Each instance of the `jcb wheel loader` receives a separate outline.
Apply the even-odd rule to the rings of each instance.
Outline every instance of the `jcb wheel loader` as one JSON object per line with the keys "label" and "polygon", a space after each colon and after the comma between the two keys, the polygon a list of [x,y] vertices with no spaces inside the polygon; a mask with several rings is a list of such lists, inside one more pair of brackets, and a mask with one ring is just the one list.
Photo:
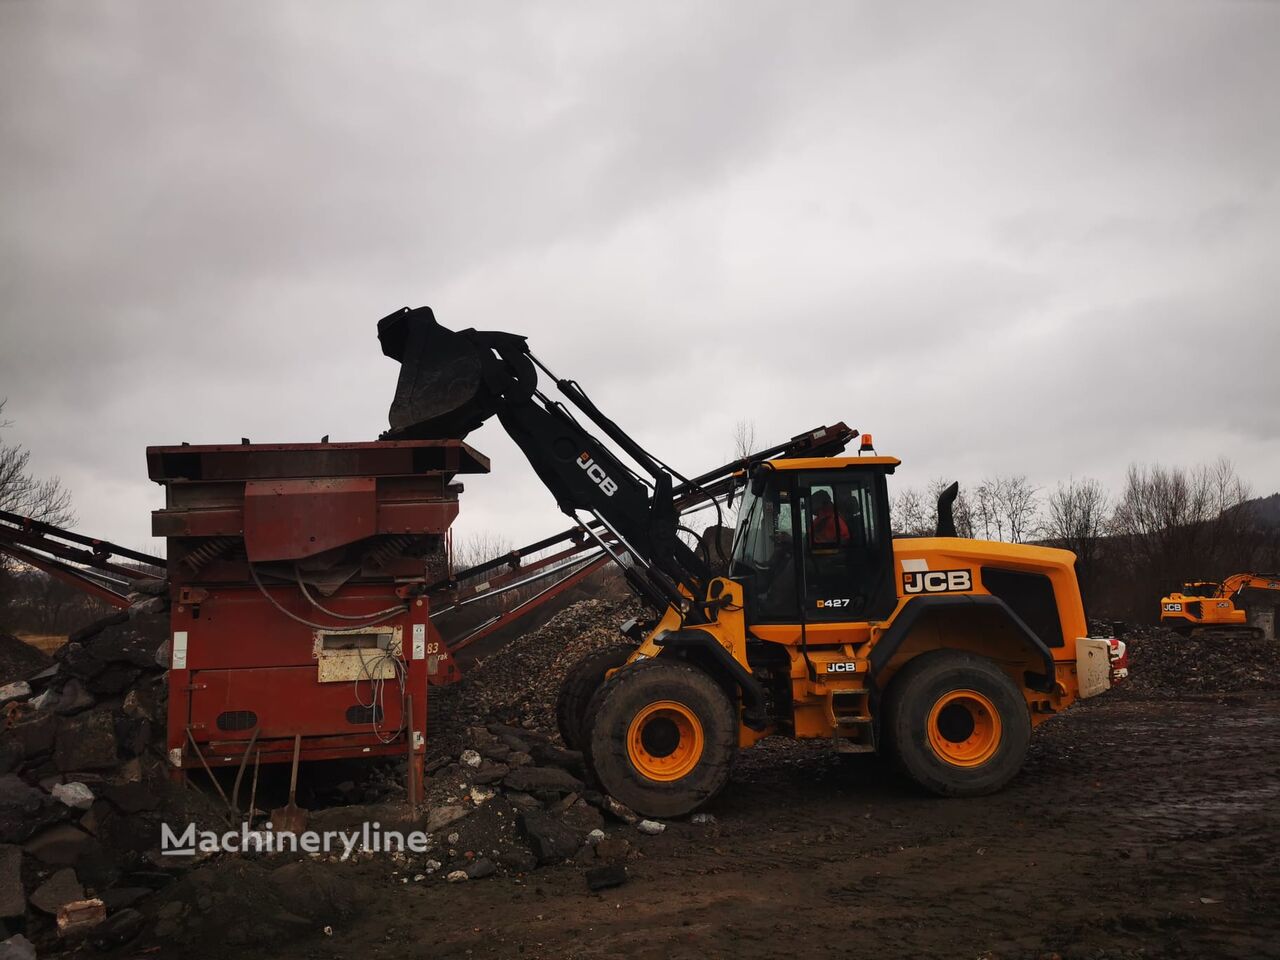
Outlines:
{"label": "jcb wheel loader", "polygon": [[[443,329],[426,307],[394,313],[378,323],[383,350],[402,365],[386,439],[460,436],[495,414],[564,511],[609,553],[654,617],[622,628],[631,643],[593,653],[568,672],[556,707],[565,743],[580,748],[598,785],[641,814],[668,818],[692,812],[724,789],[738,751],[770,735],[829,740],[840,753],[886,752],[905,775],[936,795],[973,796],[998,790],[1023,763],[1032,729],[1081,698],[1107,690],[1124,665],[1124,646],[1112,638],[1090,638],[1070,551],[958,538],[951,517],[955,484],[940,499],[937,537],[896,539],[891,533],[887,480],[900,461],[876,454],[866,435],[857,456],[840,456],[858,433],[842,424],[821,428],[741,461],[741,501],[727,572],[680,537],[677,497],[698,485],[656,459],[594,405],[575,381],[556,378],[516,334]],[[538,370],[552,379],[561,394],[635,464],[634,470],[538,385]]]}

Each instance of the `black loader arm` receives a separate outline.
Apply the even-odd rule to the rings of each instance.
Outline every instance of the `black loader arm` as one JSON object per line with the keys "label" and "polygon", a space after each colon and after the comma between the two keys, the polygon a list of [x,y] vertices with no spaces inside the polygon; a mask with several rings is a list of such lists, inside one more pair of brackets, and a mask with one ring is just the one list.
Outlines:
{"label": "black loader arm", "polygon": [[529,351],[523,336],[470,329],[456,332],[440,326],[428,306],[395,312],[379,321],[378,334],[385,354],[402,363],[385,439],[461,438],[495,415],[566,514],[580,522],[579,511],[590,514],[604,533],[597,534],[590,522],[583,526],[615,557],[633,588],[661,613],[668,605],[689,608],[689,596],[701,598],[712,575],[705,561],[678,537],[679,515],[673,500],[673,475],[597,408],[574,381],[554,379],[559,390],[652,478],[648,483],[579,422],[564,404],[549,398],[538,389],[538,369],[551,374]]}

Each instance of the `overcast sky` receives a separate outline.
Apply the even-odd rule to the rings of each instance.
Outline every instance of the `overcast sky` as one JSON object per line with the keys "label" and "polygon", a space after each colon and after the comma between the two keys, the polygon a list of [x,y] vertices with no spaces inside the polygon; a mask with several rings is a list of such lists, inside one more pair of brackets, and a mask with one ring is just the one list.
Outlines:
{"label": "overcast sky", "polygon": [[[375,341],[376,319],[401,306],[430,304],[445,325],[519,331],[557,374],[577,378],[606,411],[673,466],[691,473],[728,459],[735,421],[749,418],[767,443],[837,419],[875,434],[878,450],[903,458],[898,484],[1021,472],[1046,487],[1071,473],[1118,484],[1129,461],[1187,463],[1228,455],[1259,494],[1280,489],[1280,4],[1263,2],[1127,3],[344,3],[0,1],[0,396],[8,396],[6,441],[26,444],[38,473],[59,475],[73,493],[81,531],[145,548],[162,492],[145,478],[147,444],[375,439],[384,426],[398,368]],[[552,501],[495,421],[470,436],[494,471],[467,481],[460,531],[499,531],[517,544],[565,526]]]}

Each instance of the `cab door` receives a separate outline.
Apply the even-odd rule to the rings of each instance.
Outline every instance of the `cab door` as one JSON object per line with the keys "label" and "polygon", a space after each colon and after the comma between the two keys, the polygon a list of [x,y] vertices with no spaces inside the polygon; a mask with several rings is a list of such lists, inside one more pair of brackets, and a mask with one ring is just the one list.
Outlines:
{"label": "cab door", "polygon": [[895,607],[896,597],[892,576],[892,546],[889,528],[886,485],[883,471],[865,468],[822,471],[770,470],[763,484],[755,484],[744,494],[735,541],[731,576],[743,585],[749,623],[856,622],[885,619]]}
{"label": "cab door", "polygon": [[864,467],[839,470],[803,472],[797,478],[794,494],[795,541],[798,546],[798,591],[805,621],[867,622],[888,618],[897,603],[892,574],[892,541],[889,527],[885,473]]}

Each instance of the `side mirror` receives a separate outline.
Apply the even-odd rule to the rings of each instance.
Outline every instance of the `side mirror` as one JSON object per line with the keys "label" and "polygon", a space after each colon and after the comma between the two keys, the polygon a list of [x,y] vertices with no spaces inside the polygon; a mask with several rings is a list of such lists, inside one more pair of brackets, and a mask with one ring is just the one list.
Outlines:
{"label": "side mirror", "polygon": [[763,466],[759,466],[752,472],[751,479],[751,491],[754,496],[758,498],[762,496],[766,488],[768,481],[768,476],[771,470]]}

